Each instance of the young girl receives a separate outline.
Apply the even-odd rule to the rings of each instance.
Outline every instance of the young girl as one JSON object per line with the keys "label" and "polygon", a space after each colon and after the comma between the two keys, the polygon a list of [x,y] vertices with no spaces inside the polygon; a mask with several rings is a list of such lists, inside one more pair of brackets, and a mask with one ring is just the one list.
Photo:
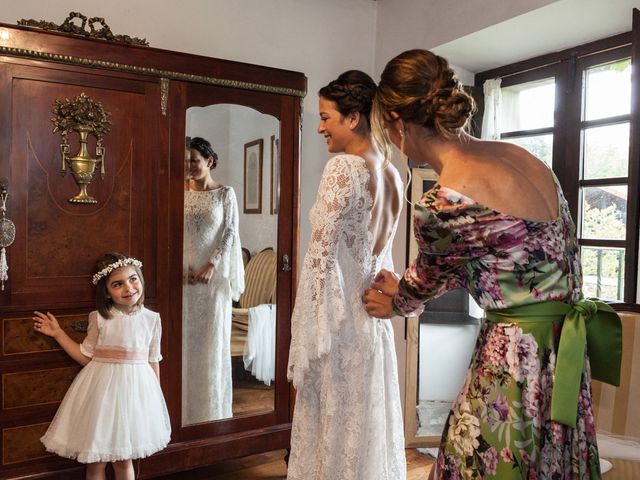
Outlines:
{"label": "young girl", "polygon": [[79,345],[63,331],[54,315],[34,312],[34,330],[53,338],[73,359],[84,366],[71,385],[46,433],[41,440],[48,451],[87,464],[86,479],[104,479],[106,462],[112,462],[117,480],[135,479],[132,459],[146,457],[164,448],[170,440],[170,421],[159,381],[161,325],[159,314],[144,308],[144,282],[140,261],[117,253],[107,253],[97,264],[97,272],[93,277],[96,293],[97,311],[90,312],[87,338]]}

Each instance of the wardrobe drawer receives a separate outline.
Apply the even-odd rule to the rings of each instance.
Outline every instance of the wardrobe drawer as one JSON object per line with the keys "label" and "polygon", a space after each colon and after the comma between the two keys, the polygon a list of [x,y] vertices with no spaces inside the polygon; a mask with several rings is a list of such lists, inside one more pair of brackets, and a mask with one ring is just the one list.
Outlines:
{"label": "wardrobe drawer", "polygon": [[73,366],[2,374],[2,410],[8,410],[17,408],[38,406],[60,402],[82,366]]}
{"label": "wardrobe drawer", "polygon": [[2,428],[2,465],[8,465],[33,460],[44,457],[51,456],[46,450],[40,440],[42,436],[46,432],[49,422],[30,425]]}
{"label": "wardrobe drawer", "polygon": [[[37,332],[33,330],[33,321],[31,315],[27,316],[2,319],[2,357],[8,357],[18,355],[51,351],[57,351],[61,349],[55,340],[43,334]],[[76,342],[80,343],[85,339],[88,320],[88,314],[84,314],[56,315],[60,325],[71,338]]]}

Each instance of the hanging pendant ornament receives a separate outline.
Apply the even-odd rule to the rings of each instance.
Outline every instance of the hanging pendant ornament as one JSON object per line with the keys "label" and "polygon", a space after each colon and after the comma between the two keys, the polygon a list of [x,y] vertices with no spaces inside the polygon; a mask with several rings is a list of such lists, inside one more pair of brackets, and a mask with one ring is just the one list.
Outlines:
{"label": "hanging pendant ornament", "polygon": [[13,222],[6,218],[6,201],[9,195],[7,189],[8,185],[8,181],[5,177],[0,180],[0,290],[4,290],[4,284],[8,279],[8,265],[6,255],[6,248],[10,246],[15,239],[15,226]]}

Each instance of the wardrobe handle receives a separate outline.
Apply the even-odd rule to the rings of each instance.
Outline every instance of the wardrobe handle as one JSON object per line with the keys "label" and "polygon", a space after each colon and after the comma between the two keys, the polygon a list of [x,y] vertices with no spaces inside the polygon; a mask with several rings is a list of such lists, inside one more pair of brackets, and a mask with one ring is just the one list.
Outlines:
{"label": "wardrobe handle", "polygon": [[88,320],[79,320],[77,321],[72,323],[71,328],[73,331],[78,332],[87,332],[88,328]]}
{"label": "wardrobe handle", "polygon": [[289,257],[288,254],[284,254],[282,257],[282,271],[286,272],[290,272],[292,270]]}

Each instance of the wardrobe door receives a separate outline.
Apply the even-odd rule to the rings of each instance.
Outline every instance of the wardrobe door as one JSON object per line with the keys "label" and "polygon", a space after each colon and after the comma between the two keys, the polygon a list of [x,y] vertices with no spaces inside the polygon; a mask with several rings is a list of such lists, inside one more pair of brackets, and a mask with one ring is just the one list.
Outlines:
{"label": "wardrobe door", "polygon": [[[211,86],[185,82],[170,82],[171,132],[170,233],[169,249],[171,284],[170,317],[176,320],[169,325],[171,369],[168,399],[173,428],[174,446],[142,462],[142,475],[151,475],[169,468],[183,470],[222,459],[288,447],[291,423],[291,389],[286,377],[290,332],[290,318],[294,292],[297,251],[299,97]],[[209,237],[229,226],[209,217],[223,213],[221,208],[210,213],[207,204],[219,202],[226,193],[193,191],[194,183],[190,182],[189,143],[198,136],[210,142],[217,156],[216,166],[209,171],[214,181],[233,190],[238,213],[237,240],[251,257],[244,271],[245,292],[232,307],[232,298],[223,294],[226,279],[215,274],[206,287],[184,279],[212,254],[211,242]],[[192,454],[188,456],[177,450],[187,446]],[[215,268],[225,269],[230,266],[222,263]]]}
{"label": "wardrobe door", "polygon": [[[0,177],[5,177],[8,195],[6,216],[15,224],[15,241],[7,250],[9,278],[0,294],[0,375],[2,382],[0,410],[0,478],[12,478],[38,472],[65,471],[63,478],[83,478],[83,468],[78,464],[47,453],[39,440],[46,429],[67,389],[80,367],[67,356],[52,339],[33,331],[31,317],[34,310],[49,311],[57,315],[64,329],[79,343],[86,335],[87,313],[96,308],[91,276],[95,262],[103,253],[111,251],[126,252],[141,259],[144,264],[147,304],[153,309],[157,295],[157,237],[159,202],[155,184],[161,171],[162,145],[156,134],[162,123],[159,80],[21,59],[3,57],[0,67]],[[54,103],[84,101],[77,98],[88,98],[102,106],[110,122],[102,141],[104,149],[104,177],[98,167],[86,190],[96,203],[80,203],[68,201],[81,192],[68,163],[62,176],[61,134],[54,131]],[[81,155],[80,136],[74,131],[68,134],[68,157]],[[96,139],[89,135],[85,154],[96,158]]]}

